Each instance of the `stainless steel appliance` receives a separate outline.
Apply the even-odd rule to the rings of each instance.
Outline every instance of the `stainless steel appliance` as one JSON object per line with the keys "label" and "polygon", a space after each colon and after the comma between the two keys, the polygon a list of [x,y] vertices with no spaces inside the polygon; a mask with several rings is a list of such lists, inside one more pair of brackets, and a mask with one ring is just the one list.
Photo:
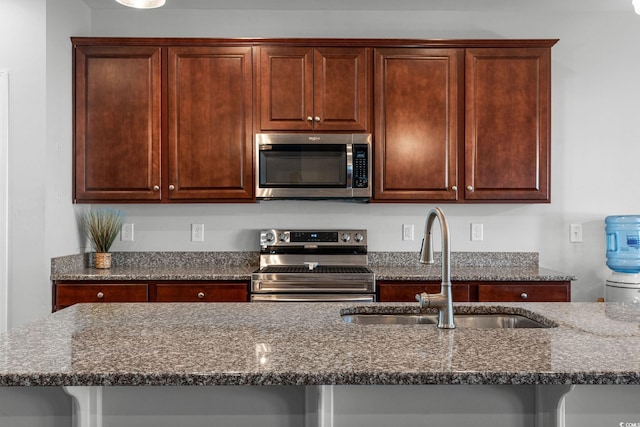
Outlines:
{"label": "stainless steel appliance", "polygon": [[271,229],[260,231],[260,269],[252,274],[251,287],[251,300],[281,302],[328,301],[371,302],[375,301],[375,274],[368,268],[367,243],[367,230],[283,230]]}
{"label": "stainless steel appliance", "polygon": [[371,134],[256,134],[256,149],[255,174],[256,198],[261,199],[323,199],[346,198],[368,200],[372,194],[371,179]]}

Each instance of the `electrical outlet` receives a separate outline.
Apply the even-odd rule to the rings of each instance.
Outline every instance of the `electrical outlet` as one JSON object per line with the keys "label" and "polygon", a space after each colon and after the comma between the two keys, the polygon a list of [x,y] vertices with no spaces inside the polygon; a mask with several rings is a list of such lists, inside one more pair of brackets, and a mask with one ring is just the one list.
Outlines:
{"label": "electrical outlet", "polygon": [[134,241],[134,224],[132,223],[124,223],[123,225],[122,223],[121,234],[121,241],[125,241],[130,242]]}
{"label": "electrical outlet", "polygon": [[402,227],[402,240],[405,241],[413,241],[414,239],[414,225],[412,224],[403,224]]}
{"label": "electrical outlet", "polygon": [[204,224],[191,224],[191,241],[194,242],[204,242]]}
{"label": "electrical outlet", "polygon": [[582,225],[580,224],[571,224],[570,227],[570,242],[573,243],[579,243],[583,241]]}
{"label": "electrical outlet", "polygon": [[471,241],[483,241],[483,224],[479,223],[472,223],[471,226]]}

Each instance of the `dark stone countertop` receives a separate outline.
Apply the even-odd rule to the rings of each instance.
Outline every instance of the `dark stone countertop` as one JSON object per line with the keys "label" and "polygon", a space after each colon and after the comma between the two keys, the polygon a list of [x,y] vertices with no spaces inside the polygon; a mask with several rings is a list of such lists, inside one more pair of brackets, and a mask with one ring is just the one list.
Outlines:
{"label": "dark stone countertop", "polygon": [[493,312],[500,311],[523,314],[554,323],[558,327],[533,329],[469,329],[439,330],[433,325],[369,325],[344,323],[340,315],[342,309],[381,312],[418,309],[416,304],[362,304],[310,303],[262,304],[232,303],[120,303],[75,305],[0,335],[0,386],[64,385],[69,386],[152,385],[272,385],[367,384],[381,385],[428,384],[640,384],[640,312],[637,304],[603,303],[478,303],[454,304],[457,311]]}

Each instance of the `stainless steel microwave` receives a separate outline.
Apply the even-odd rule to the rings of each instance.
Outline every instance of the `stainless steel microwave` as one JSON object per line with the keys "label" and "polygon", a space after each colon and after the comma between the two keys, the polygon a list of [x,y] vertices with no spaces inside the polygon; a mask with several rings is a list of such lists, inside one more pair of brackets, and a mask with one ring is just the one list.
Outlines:
{"label": "stainless steel microwave", "polygon": [[345,198],[367,200],[371,198],[371,134],[302,134],[262,133],[256,135],[255,181],[256,187],[256,198],[261,199],[324,199]]}

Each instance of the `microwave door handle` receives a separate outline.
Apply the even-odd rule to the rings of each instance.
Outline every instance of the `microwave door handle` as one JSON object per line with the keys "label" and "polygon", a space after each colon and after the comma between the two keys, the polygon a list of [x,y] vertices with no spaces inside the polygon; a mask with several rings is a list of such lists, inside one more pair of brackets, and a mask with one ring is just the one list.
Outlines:
{"label": "microwave door handle", "polygon": [[353,144],[346,144],[346,161],[347,165],[346,176],[346,187],[349,189],[353,188],[353,182],[352,184],[353,176]]}

